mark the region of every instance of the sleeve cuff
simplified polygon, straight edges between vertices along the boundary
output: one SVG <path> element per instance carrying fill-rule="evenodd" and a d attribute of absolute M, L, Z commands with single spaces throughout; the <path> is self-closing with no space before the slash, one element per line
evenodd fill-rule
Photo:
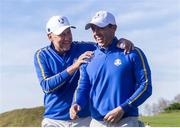
<path fill-rule="evenodd" d="M 129 104 L 125 102 L 126 103 L 124 103 L 120 105 L 124 111 L 125 112 L 126 112 L 130 109 L 130 105 Z"/>

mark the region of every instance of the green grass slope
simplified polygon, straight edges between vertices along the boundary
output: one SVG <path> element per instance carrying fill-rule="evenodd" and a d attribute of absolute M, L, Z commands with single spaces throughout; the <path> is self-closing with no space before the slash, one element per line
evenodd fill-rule
<path fill-rule="evenodd" d="M 161 113 L 157 115 L 151 116 L 145 116 L 141 117 L 141 120 L 145 122 L 145 124 L 147 124 L 151 126 L 158 127 L 179 127 L 180 125 L 180 111 L 173 111 L 175 112 Z"/>
<path fill-rule="evenodd" d="M 42 116 L 43 116 L 44 108 L 42 107 L 35 107 L 37 108 L 23 109 L 19 109 L 7 112 L 0 114 L 0 127 L 37 127 L 41 126 Z M 180 127 L 180 111 L 175 111 L 177 112 L 161 113 L 157 115 L 151 116 L 145 116 L 141 117 L 141 120 L 145 122 L 145 124 L 147 124 L 151 126 L 155 126 L 162 127 L 166 126 L 167 127 L 173 126 Z"/>
<path fill-rule="evenodd" d="M 35 107 L 37 108 L 23 109 L 19 109 L 7 112 L 0 114 L 0 127 L 18 127 L 16 126 L 25 127 L 36 127 L 41 126 L 42 114 L 43 116 L 44 108 L 42 107 Z"/>

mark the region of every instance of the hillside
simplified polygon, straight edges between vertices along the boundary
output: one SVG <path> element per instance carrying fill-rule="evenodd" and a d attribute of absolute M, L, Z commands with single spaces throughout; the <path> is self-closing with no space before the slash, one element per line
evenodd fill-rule
<path fill-rule="evenodd" d="M 19 109 L 7 112 L 0 114 L 0 127 L 7 127 L 5 126 L 12 127 L 16 127 L 18 126 L 25 127 L 23 126 L 28 127 L 37 127 L 41 125 L 41 123 L 43 112 L 44 111 L 43 107 L 35 107 L 37 108 L 25 109 Z"/>
<path fill-rule="evenodd" d="M 37 127 L 41 125 L 41 123 L 43 112 L 44 111 L 43 107 L 35 107 L 37 108 L 25 109 L 19 109 L 7 112 L 0 114 L 0 127 L 6 127 L 4 126 L 14 127 L 19 126 L 24 127 L 22 126 L 29 127 Z M 157 115 L 153 116 L 147 116 L 141 117 L 141 121 L 142 120 L 147 124 L 151 126 L 157 126 L 161 127 L 165 126 L 169 127 L 170 126 L 176 126 L 176 127 L 180 126 L 180 111 L 176 111 L 176 112 L 165 113 L 161 113 Z"/>

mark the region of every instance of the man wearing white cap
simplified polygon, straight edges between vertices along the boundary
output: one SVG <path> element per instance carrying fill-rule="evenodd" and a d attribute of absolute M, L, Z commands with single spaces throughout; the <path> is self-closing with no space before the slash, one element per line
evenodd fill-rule
<path fill-rule="evenodd" d="M 75 102 L 70 109 L 70 117 L 75 120 L 79 111 L 84 108 L 89 98 L 90 101 L 90 108 L 92 119 L 90 126 L 97 127 L 109 126 L 113 127 L 117 127 L 125 126 L 130 127 L 134 126 L 137 127 L 141 124 L 138 118 L 138 106 L 142 104 L 152 93 L 151 78 L 151 74 L 149 66 L 146 58 L 143 52 L 138 48 L 136 48 L 126 55 L 120 50 L 116 47 L 118 41 L 115 36 L 115 32 L 117 27 L 116 22 L 114 16 L 110 13 L 106 11 L 99 11 L 85 27 L 85 29 L 91 28 L 93 33 L 94 38 L 98 44 L 97 48 L 94 52 L 93 58 L 90 59 L 88 63 L 81 65 L 80 70 L 80 77 L 79 84 L 77 90 Z"/>
<path fill-rule="evenodd" d="M 54 127 L 52 126 L 58 127 L 81 126 L 87 126 L 90 121 L 89 105 L 87 104 L 78 115 L 80 118 L 74 121 L 71 120 L 69 114 L 69 110 L 72 102 L 75 89 L 76 89 L 79 77 L 79 68 L 82 63 L 87 63 L 86 59 L 91 57 L 92 53 L 91 51 L 95 50 L 95 45 L 91 43 L 79 42 L 72 41 L 72 36 L 70 28 L 76 28 L 70 25 L 68 19 L 64 16 L 54 16 L 47 22 L 46 29 L 48 37 L 51 42 L 50 45 L 40 49 L 36 52 L 34 58 L 34 62 L 38 78 L 41 86 L 44 93 L 44 108 L 45 106 L 44 118 L 42 122 L 42 127 Z M 126 50 L 132 45 L 128 40 L 124 40 L 126 41 L 126 46 L 130 46 Z"/>

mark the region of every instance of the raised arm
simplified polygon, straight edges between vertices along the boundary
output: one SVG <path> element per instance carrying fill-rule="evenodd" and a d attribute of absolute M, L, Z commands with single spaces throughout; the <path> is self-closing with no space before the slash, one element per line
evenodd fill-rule
<path fill-rule="evenodd" d="M 43 91 L 45 92 L 43 93 L 50 93 L 54 91 L 60 87 L 64 85 L 65 85 L 66 81 L 73 73 L 79 69 L 79 67 L 82 63 L 86 63 L 85 58 L 89 58 L 89 56 L 91 53 L 92 52 L 87 52 L 81 55 L 75 63 L 70 66 L 66 69 L 63 70 L 56 74 L 52 73 L 51 68 L 50 70 L 50 65 L 48 65 L 47 58 L 46 57 L 41 50 L 38 50 L 35 54 L 34 59 L 34 63 L 36 70 L 39 81 Z"/>

